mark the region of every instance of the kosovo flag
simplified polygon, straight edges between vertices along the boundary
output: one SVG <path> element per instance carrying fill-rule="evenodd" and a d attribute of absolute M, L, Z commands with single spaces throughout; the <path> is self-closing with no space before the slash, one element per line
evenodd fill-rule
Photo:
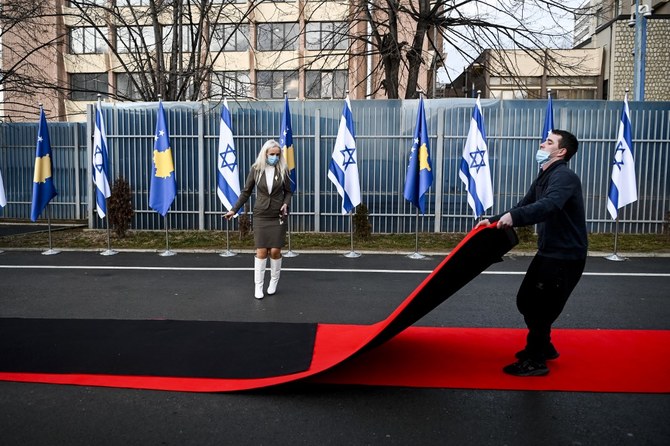
<path fill-rule="evenodd" d="M 168 212 L 170 207 L 176 196 L 176 178 L 173 159 L 162 101 L 159 101 L 159 107 L 158 112 L 154 147 L 152 159 L 153 163 L 149 201 L 150 207 L 165 217 Z"/>
<path fill-rule="evenodd" d="M 297 179 L 292 134 L 291 115 L 288 101 L 288 97 L 285 97 L 285 101 L 280 133 L 279 140 L 279 144 L 288 166 L 289 176 L 291 184 L 291 192 L 295 194 L 297 187 Z"/>
<path fill-rule="evenodd" d="M 31 209 L 31 219 L 34 223 L 37 220 L 43 209 L 47 206 L 51 199 L 57 195 L 52 176 L 53 168 L 51 148 L 46 117 L 43 109 L 40 110 L 40 120 L 38 129 L 34 175 L 33 193 Z"/>
<path fill-rule="evenodd" d="M 432 184 L 433 179 L 432 170 L 432 165 L 429 150 L 429 144 L 423 99 L 424 98 L 420 98 L 416 124 L 412 147 L 410 152 L 404 189 L 404 198 L 412 203 L 425 215 L 426 198 L 425 195 Z"/>

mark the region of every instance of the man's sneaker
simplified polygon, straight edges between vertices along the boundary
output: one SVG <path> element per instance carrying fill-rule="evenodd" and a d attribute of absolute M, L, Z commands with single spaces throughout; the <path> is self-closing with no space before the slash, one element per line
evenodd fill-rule
<path fill-rule="evenodd" d="M 546 360 L 552 360 L 557 359 L 560 355 L 558 351 L 551 345 L 544 354 Z M 522 361 L 531 358 L 527 350 L 523 349 L 515 353 L 516 358 Z"/>
<path fill-rule="evenodd" d="M 549 373 L 549 369 L 544 362 L 538 362 L 531 359 L 526 359 L 509 365 L 504 367 L 503 370 L 505 373 L 516 376 L 540 376 L 545 375 Z"/>

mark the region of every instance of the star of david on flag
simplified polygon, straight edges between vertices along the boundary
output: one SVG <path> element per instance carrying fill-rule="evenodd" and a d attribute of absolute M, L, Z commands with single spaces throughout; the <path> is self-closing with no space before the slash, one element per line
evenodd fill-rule
<path fill-rule="evenodd" d="M 33 194 L 31 208 L 31 219 L 34 223 L 38 218 L 43 209 L 47 206 L 51 199 L 57 195 L 52 175 L 53 171 L 52 154 L 46 117 L 43 109 L 41 109 L 36 148 L 36 153 L 34 175 Z"/>
<path fill-rule="evenodd" d="M 159 101 L 154 147 L 152 159 L 153 163 L 149 199 L 149 206 L 165 217 L 168 212 L 170 207 L 176 196 L 176 177 L 169 137 L 162 101 Z"/>
<path fill-rule="evenodd" d="M 404 198 L 409 201 L 425 215 L 426 199 L 425 195 L 432 184 L 433 179 L 428 137 L 423 98 L 420 98 L 412 147 L 410 151 L 405 183 L 404 188 Z"/>
<path fill-rule="evenodd" d="M 109 164 L 106 133 L 102 113 L 100 101 L 96 105 L 95 124 L 93 145 L 92 170 L 93 182 L 95 186 L 95 196 L 97 213 L 100 218 L 104 218 L 106 214 L 106 200 L 111 194 L 108 178 L 108 168 Z"/>
<path fill-rule="evenodd" d="M 608 196 L 607 207 L 612 219 L 616 219 L 618 215 L 618 209 L 637 200 L 637 190 L 633 148 L 632 139 L 632 132 L 628 102 L 628 96 L 626 92 L 621 117 L 621 119 L 618 130 L 618 136 L 612 166 L 612 172 Z"/>
<path fill-rule="evenodd" d="M 287 163 L 291 188 L 291 192 L 295 193 L 297 189 L 297 180 L 295 159 L 292 134 L 291 115 L 287 96 L 285 96 L 285 100 L 279 139 L 279 145 Z"/>
<path fill-rule="evenodd" d="M 217 162 L 217 194 L 224 207 L 229 211 L 237 201 L 241 192 L 240 185 L 238 160 L 233 137 L 232 126 L 232 119 L 230 111 L 228 107 L 227 99 L 225 99 L 221 110 L 220 127 Z"/>
<path fill-rule="evenodd" d="M 342 214 L 346 214 L 352 211 L 355 207 L 361 203 L 359 175 L 357 161 L 357 155 L 355 138 L 354 123 L 349 97 L 347 95 L 345 102 L 339 126 L 338 132 L 329 166 L 328 177 L 334 185 L 342 199 Z"/>
<path fill-rule="evenodd" d="M 484 121 L 479 97 L 477 98 L 470 122 L 470 126 L 460 165 L 459 176 L 465 185 L 468 194 L 467 200 L 474 213 L 474 217 L 477 218 L 493 205 L 493 194 Z"/>

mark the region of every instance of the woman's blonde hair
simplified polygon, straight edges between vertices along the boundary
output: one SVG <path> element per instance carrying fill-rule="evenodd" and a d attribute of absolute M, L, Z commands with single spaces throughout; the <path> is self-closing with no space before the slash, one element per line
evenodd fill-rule
<path fill-rule="evenodd" d="M 275 147 L 280 149 L 279 163 L 274 167 L 278 169 L 282 179 L 286 178 L 288 175 L 288 166 L 282 150 L 277 141 L 270 139 L 264 143 L 252 167 L 255 171 L 256 175 L 256 180 L 259 181 L 267 166 L 270 166 L 267 162 L 267 154 L 270 149 Z"/>

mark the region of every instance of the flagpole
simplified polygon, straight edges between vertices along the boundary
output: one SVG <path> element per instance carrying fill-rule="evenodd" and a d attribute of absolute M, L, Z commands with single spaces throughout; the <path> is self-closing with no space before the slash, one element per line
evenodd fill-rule
<path fill-rule="evenodd" d="M 176 252 L 170 250 L 169 245 L 169 233 L 168 229 L 169 221 L 166 214 L 164 217 L 165 223 L 166 243 L 166 251 L 160 253 L 159 255 L 162 256 L 172 256 L 176 255 Z"/>
<path fill-rule="evenodd" d="M 351 258 L 357 258 L 361 256 L 361 254 L 355 251 L 354 248 L 354 238 L 353 217 L 353 211 L 349 212 L 350 228 L 351 251 L 348 253 L 344 255 L 344 257 Z"/>
<path fill-rule="evenodd" d="M 288 251 L 282 254 L 283 257 L 289 257 L 287 258 L 297 257 L 298 253 L 292 251 L 291 246 L 291 215 L 287 215 L 287 227 L 288 247 Z M 288 93 L 285 89 L 284 91 L 284 95 L 285 103 L 288 99 Z M 285 145 L 285 140 L 284 143 Z"/>
<path fill-rule="evenodd" d="M 52 243 L 51 226 L 49 208 L 49 204 L 47 204 L 46 210 L 48 225 L 48 231 L 49 249 L 46 251 L 42 252 L 42 255 L 53 255 L 58 254 L 61 252 L 58 250 L 52 249 Z"/>
<path fill-rule="evenodd" d="M 222 257 L 231 257 L 236 255 L 236 253 L 231 251 L 230 248 L 229 236 L 230 226 L 230 220 L 226 220 L 226 249 L 225 251 L 218 254 Z"/>
<path fill-rule="evenodd" d="M 422 259 L 426 256 L 418 252 L 418 241 L 419 227 L 418 229 L 419 223 L 419 212 L 418 208 L 416 212 L 415 223 L 415 252 L 409 255 L 408 254 L 408 258 L 413 259 Z"/>
<path fill-rule="evenodd" d="M 615 220 L 614 247 L 613 254 L 609 255 L 604 258 L 611 261 L 622 261 L 629 260 L 625 257 L 620 256 L 617 254 L 618 236 L 618 226 L 619 221 L 618 216 Z"/>
<path fill-rule="evenodd" d="M 107 236 L 107 250 L 101 252 L 100 255 L 105 256 L 109 256 L 116 255 L 117 251 L 111 249 L 111 239 L 109 219 L 108 213 L 105 211 L 105 220 Z M 100 113 L 102 109 L 101 104 L 101 94 L 97 94 L 97 102 Z M 106 210 L 106 206 L 107 199 L 105 196 L 105 208 Z M 102 122 L 102 114 L 100 118 Z M 98 186 L 93 185 L 96 187 Z M 96 112 L 97 115 L 97 109 Z"/>
<path fill-rule="evenodd" d="M 408 258 L 413 259 L 422 259 L 426 257 L 423 254 L 419 253 L 418 246 L 419 223 L 419 210 L 417 207 L 416 211 L 415 222 L 415 252 L 407 256 Z M 423 89 L 417 88 L 420 95 L 420 99 L 424 98 L 423 97 Z"/>

